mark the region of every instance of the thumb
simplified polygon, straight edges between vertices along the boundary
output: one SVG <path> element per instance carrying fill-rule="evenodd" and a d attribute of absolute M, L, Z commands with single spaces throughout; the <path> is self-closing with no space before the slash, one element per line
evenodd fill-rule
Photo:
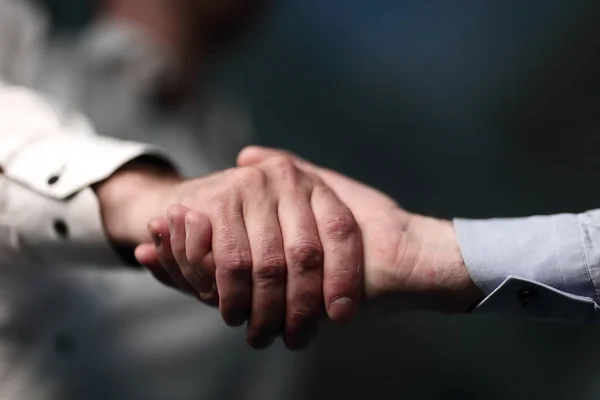
<path fill-rule="evenodd" d="M 282 156 L 287 157 L 293 160 L 297 167 L 306 172 L 317 176 L 337 194 L 341 201 L 355 211 L 359 208 L 363 209 L 374 208 L 372 209 L 393 208 L 398 207 L 396 202 L 381 192 L 360 182 L 334 171 L 320 167 L 284 150 L 268 148 L 257 146 L 249 146 L 242 150 L 238 155 L 237 162 L 239 167 L 243 167 L 253 165 L 275 156 Z"/>
<path fill-rule="evenodd" d="M 269 158 L 276 156 L 281 156 L 289 158 L 294 161 L 297 167 L 307 173 L 316 175 L 321 179 L 336 192 L 343 186 L 352 185 L 354 186 L 362 184 L 336 172 L 316 165 L 290 152 L 284 150 L 269 148 L 258 146 L 248 146 L 239 153 L 236 164 L 240 167 L 250 166 L 261 162 Z"/>

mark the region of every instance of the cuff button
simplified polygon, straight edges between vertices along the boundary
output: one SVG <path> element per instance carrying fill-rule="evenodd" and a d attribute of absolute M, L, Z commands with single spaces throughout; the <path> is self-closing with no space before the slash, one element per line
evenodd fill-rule
<path fill-rule="evenodd" d="M 68 237 L 69 233 L 69 230 L 67 224 L 61 219 L 57 219 L 53 222 L 53 226 L 54 230 L 58 236 L 64 239 Z"/>
<path fill-rule="evenodd" d="M 520 289 L 517 293 L 517 297 L 521 306 L 521 308 L 525 308 L 529 306 L 531 303 L 538 295 L 539 294 L 537 290 L 528 288 Z"/>
<path fill-rule="evenodd" d="M 60 177 L 61 176 L 56 175 L 52 175 L 54 176 L 49 177 L 47 181 L 48 185 L 53 185 L 59 181 Z"/>

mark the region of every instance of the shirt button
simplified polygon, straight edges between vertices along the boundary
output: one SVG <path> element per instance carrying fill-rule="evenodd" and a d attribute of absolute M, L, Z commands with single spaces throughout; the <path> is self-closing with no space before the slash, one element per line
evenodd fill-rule
<path fill-rule="evenodd" d="M 517 293 L 517 297 L 519 301 L 522 308 L 524 308 L 528 307 L 531 303 L 538 295 L 539 294 L 537 290 L 528 288 L 520 289 Z"/>
<path fill-rule="evenodd" d="M 68 237 L 69 233 L 69 231 L 68 227 L 65 222 L 61 219 L 56 219 L 53 223 L 53 227 L 58 236 L 64 239 Z"/>
<path fill-rule="evenodd" d="M 48 185 L 53 185 L 59 181 L 60 177 L 61 176 L 56 175 L 52 175 L 54 176 L 49 177 L 47 181 Z"/>

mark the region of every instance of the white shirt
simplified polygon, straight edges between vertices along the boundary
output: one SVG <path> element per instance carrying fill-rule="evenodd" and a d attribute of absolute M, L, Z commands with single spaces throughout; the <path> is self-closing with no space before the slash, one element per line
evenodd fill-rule
<path fill-rule="evenodd" d="M 97 199 L 89 186 L 105 178 L 126 162 L 142 154 L 170 154 L 181 169 L 191 175 L 205 172 L 234 150 L 226 148 L 238 138 L 225 137 L 219 141 L 213 136 L 199 138 L 182 126 L 168 121 L 138 120 L 134 117 L 139 110 L 135 90 L 124 90 L 113 94 L 118 107 L 96 121 L 116 134 L 159 145 L 155 146 L 99 136 L 84 117 L 69 110 L 72 102 L 82 101 L 112 82 L 117 89 L 113 74 L 91 83 L 89 65 L 72 66 L 65 57 L 47 58 L 42 65 L 51 79 L 39 81 L 30 62 L 34 64 L 39 51 L 35 38 L 43 36 L 39 17 L 7 0 L 0 0 L 0 76 L 11 77 L 19 83 L 36 85 L 57 92 L 68 86 L 75 90 L 62 98 L 63 106 L 23 87 L 0 83 L 0 165 L 4 172 L 0 180 L 0 399 L 116 399 L 266 399 L 280 400 L 300 396 L 301 377 L 297 373 L 306 355 L 284 351 L 280 342 L 270 351 L 257 352 L 246 347 L 243 329 L 232 329 L 225 326 L 217 312 L 154 281 L 146 272 L 126 269 L 107 242 L 102 227 Z M 3 50 L 10 29 L 10 43 L 20 40 L 27 44 L 10 53 Z M 99 108 L 91 104 L 78 105 L 92 114 Z M 71 79 L 70 86 L 61 85 L 59 77 Z M 108 101 L 111 94 L 106 93 L 95 100 Z M 130 113 L 116 115 L 124 106 Z M 212 157 L 205 156 L 208 148 Z M 22 72 L 17 66 L 24 63 Z"/>

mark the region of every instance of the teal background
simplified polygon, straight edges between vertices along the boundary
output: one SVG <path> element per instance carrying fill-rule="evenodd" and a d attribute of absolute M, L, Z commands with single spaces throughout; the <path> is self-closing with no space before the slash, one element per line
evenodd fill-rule
<path fill-rule="evenodd" d="M 263 16 L 251 38 L 214 66 L 212 84 L 246 101 L 262 144 L 291 149 L 310 159 L 363 180 L 394 196 L 406 209 L 438 216 L 491 217 L 582 211 L 600 206 L 600 185 L 595 184 L 599 171 L 598 106 L 600 102 L 600 3 L 595 1 L 530 0 L 478 1 L 288 0 L 278 2 Z M 357 323 L 348 330 L 325 328 L 318 342 L 319 358 L 315 364 L 313 399 L 592 399 L 600 396 L 598 359 L 600 330 L 594 327 L 547 325 L 482 317 L 456 318 L 411 315 Z M 91 9 L 72 8 L 71 16 L 65 2 L 55 1 L 57 26 L 75 27 L 85 21 Z"/>

